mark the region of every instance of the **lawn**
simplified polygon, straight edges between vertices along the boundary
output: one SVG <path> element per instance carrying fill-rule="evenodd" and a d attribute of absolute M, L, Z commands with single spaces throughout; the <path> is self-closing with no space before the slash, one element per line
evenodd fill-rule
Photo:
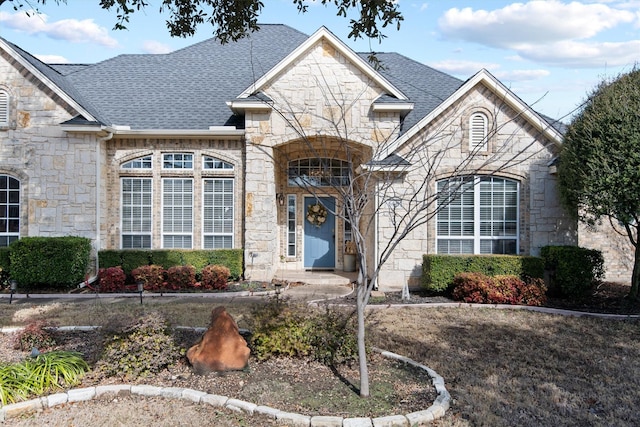
<path fill-rule="evenodd" d="M 432 368 L 442 376 L 453 399 L 452 406 L 445 417 L 437 422 L 438 426 L 589 425 L 616 426 L 637 425 L 637 403 L 640 399 L 640 320 L 627 321 L 569 317 L 514 310 L 406 307 L 375 310 L 369 315 L 370 339 L 375 346 L 408 356 Z M 37 319 L 45 319 L 58 325 L 103 325 L 120 316 L 135 316 L 150 310 L 162 311 L 175 325 L 192 326 L 207 326 L 211 309 L 222 301 L 181 298 L 146 299 L 142 306 L 137 299 L 118 300 L 107 298 L 98 298 L 79 302 L 49 302 L 21 300 L 11 305 L 3 304 L 0 314 L 0 326 L 23 325 Z M 229 299 L 222 303 L 242 328 L 252 304 L 259 304 L 260 300 Z"/>

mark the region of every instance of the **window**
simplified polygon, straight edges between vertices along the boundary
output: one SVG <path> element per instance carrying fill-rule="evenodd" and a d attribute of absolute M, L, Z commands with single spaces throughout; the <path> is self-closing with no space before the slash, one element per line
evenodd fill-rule
<path fill-rule="evenodd" d="M 519 183 L 515 181 L 496 177 L 480 176 L 482 177 L 468 177 L 445 180 L 437 182 L 438 198 L 437 231 L 437 252 L 445 254 L 518 254 Z"/>
<path fill-rule="evenodd" d="M 121 169 L 152 169 L 152 156 L 148 155 L 143 157 L 137 158 L 122 164 Z"/>
<path fill-rule="evenodd" d="M 344 186 L 349 184 L 349 174 L 350 170 L 348 162 L 335 159 L 324 159 L 312 158 L 310 159 L 300 159 L 289 162 L 288 173 L 288 182 L 289 186 L 298 187 L 313 186 L 313 187 L 336 186 Z"/>
<path fill-rule="evenodd" d="M 193 169 L 193 154 L 187 153 L 169 153 L 163 155 L 163 169 Z"/>
<path fill-rule="evenodd" d="M 475 113 L 470 117 L 469 130 L 469 148 L 473 151 L 486 151 L 488 147 L 487 141 L 488 131 L 488 119 L 486 115 L 482 113 Z"/>
<path fill-rule="evenodd" d="M 296 195 L 288 195 L 287 198 L 287 255 L 289 257 L 296 257 Z"/>
<path fill-rule="evenodd" d="M 233 165 L 229 163 L 213 157 L 207 156 L 203 156 L 203 169 L 208 170 L 216 169 L 233 170 Z"/>
<path fill-rule="evenodd" d="M 20 182 L 15 178 L 5 175 L 0 175 L 0 247 L 5 247 L 19 238 L 20 226 Z"/>
<path fill-rule="evenodd" d="M 203 184 L 204 191 L 203 198 L 203 235 L 205 249 L 233 248 L 234 214 L 234 183 L 233 179 L 204 179 Z"/>
<path fill-rule="evenodd" d="M 10 98 L 8 93 L 6 90 L 0 89 L 0 127 L 8 127 L 10 119 Z"/>
<path fill-rule="evenodd" d="M 151 248 L 152 206 L 152 180 L 149 178 L 122 178 L 122 208 L 121 243 L 123 249 L 136 249 Z"/>
<path fill-rule="evenodd" d="M 162 237 L 162 248 L 179 248 L 188 249 L 192 248 L 193 210 L 193 179 L 163 179 L 163 214 Z"/>

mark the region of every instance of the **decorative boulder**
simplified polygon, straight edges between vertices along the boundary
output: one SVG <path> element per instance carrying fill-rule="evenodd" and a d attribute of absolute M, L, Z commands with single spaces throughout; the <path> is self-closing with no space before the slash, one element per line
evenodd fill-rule
<path fill-rule="evenodd" d="M 200 340 L 187 351 L 187 358 L 196 371 L 203 374 L 214 371 L 242 370 L 247 367 L 250 351 L 245 340 L 240 334 L 237 324 L 227 312 L 225 307 L 220 306 L 212 310 L 211 322 L 209 327 Z"/>

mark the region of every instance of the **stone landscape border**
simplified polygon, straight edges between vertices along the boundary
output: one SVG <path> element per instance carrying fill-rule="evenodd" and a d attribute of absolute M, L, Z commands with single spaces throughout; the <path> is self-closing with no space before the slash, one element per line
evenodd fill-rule
<path fill-rule="evenodd" d="M 282 423 L 292 426 L 309 427 L 404 427 L 420 425 L 431 422 L 443 416 L 450 406 L 451 397 L 444 384 L 444 379 L 433 370 L 406 357 L 390 352 L 378 349 L 373 349 L 385 357 L 400 361 L 423 370 L 431 377 L 437 396 L 433 404 L 427 409 L 402 415 L 394 415 L 372 418 L 365 417 L 349 418 L 334 416 L 312 416 L 282 411 L 276 408 L 186 388 L 170 387 L 161 387 L 149 385 L 108 385 L 74 389 L 0 407 L 0 422 L 23 415 L 48 409 L 53 409 L 57 406 L 69 403 L 87 401 L 110 394 L 117 395 L 136 395 L 142 397 L 159 397 L 188 400 L 194 403 L 204 404 L 241 412 L 251 415 L 260 414 L 268 416 Z M 66 327 L 65 330 L 90 330 L 96 327 Z M 2 333 L 14 332 L 21 328 L 1 328 Z"/>

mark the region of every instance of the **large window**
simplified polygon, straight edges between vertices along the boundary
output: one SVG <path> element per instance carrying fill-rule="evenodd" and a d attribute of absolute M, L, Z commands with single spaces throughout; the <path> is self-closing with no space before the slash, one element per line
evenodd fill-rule
<path fill-rule="evenodd" d="M 203 236 L 205 249 L 233 248 L 234 214 L 234 181 L 230 178 L 225 178 L 221 179 L 205 179 L 203 183 L 203 207 L 204 211 L 203 220 Z"/>
<path fill-rule="evenodd" d="M 122 248 L 127 249 L 134 249 L 151 248 L 152 212 L 152 180 L 149 178 L 122 178 L 122 222 L 121 226 L 122 234 Z"/>
<path fill-rule="evenodd" d="M 518 254 L 519 182 L 497 177 L 479 176 L 442 180 L 437 183 L 438 195 L 437 236 L 437 252 L 447 254 Z"/>
<path fill-rule="evenodd" d="M 162 237 L 162 244 L 163 248 L 177 248 L 188 249 L 192 248 L 193 216 L 193 179 L 181 179 L 167 178 L 162 180 L 163 188 L 163 214 Z"/>
<path fill-rule="evenodd" d="M 308 159 L 302 159 L 290 161 L 288 167 L 288 185 L 294 187 L 302 187 L 309 186 L 314 187 L 337 186 L 344 186 L 349 184 L 349 163 L 345 161 L 334 159 L 327 159 L 312 158 Z"/>
<path fill-rule="evenodd" d="M 0 247 L 8 246 L 10 243 L 19 238 L 20 224 L 20 182 L 15 178 L 5 175 L 0 175 Z"/>

